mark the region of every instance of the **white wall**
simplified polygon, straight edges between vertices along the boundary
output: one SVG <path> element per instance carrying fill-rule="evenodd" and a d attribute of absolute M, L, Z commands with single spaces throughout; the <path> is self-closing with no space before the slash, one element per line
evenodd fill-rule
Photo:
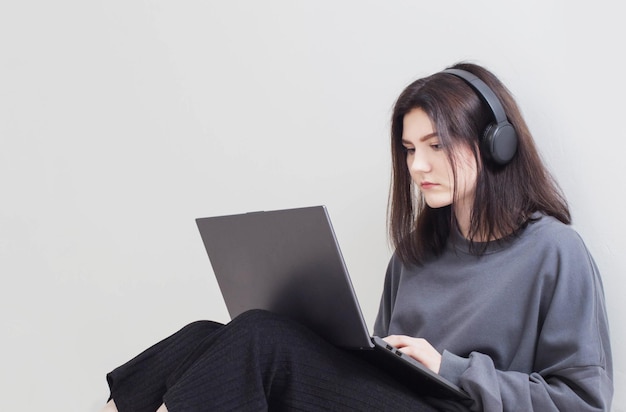
<path fill-rule="evenodd" d="M 187 322 L 201 318 L 228 320 L 194 223 L 196 217 L 253 210 L 327 204 L 369 324 L 374 322 L 385 267 L 390 253 L 385 237 L 385 206 L 389 179 L 388 140 L 389 112 L 396 96 L 408 82 L 465 58 L 483 64 L 498 74 L 515 94 L 545 156 L 570 199 L 576 226 L 593 252 L 603 274 L 611 320 L 616 380 L 615 411 L 626 411 L 626 385 L 624 271 L 625 224 L 620 203 L 624 197 L 623 115 L 626 81 L 623 74 L 625 31 L 616 2 L 536 0 L 505 2 L 493 0 L 419 1 L 154 1 L 4 0 L 0 5 L 0 245 L 2 351 L 0 355 L 0 410 L 23 411 L 42 409 L 65 411 L 97 410 L 108 397 L 105 373 Z"/>

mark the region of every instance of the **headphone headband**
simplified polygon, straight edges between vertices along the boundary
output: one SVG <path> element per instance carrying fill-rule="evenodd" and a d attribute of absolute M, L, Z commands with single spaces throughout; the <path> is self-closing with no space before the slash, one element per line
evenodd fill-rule
<path fill-rule="evenodd" d="M 458 69 L 447 69 L 442 72 L 444 73 L 448 73 L 453 75 L 462 79 L 475 90 L 480 97 L 488 104 L 495 118 L 497 124 L 508 121 L 507 120 L 504 109 L 497 97 L 490 87 L 475 75 L 467 71 Z"/>
<path fill-rule="evenodd" d="M 518 140 L 516 132 L 512 125 L 508 122 L 505 111 L 500 101 L 491 88 L 474 74 L 464 70 L 458 69 L 446 69 L 441 73 L 448 73 L 464 80 L 478 95 L 489 107 L 496 121 L 489 125 L 484 132 L 481 138 L 481 152 L 490 160 L 500 165 L 505 165 L 513 158 L 517 150 Z"/>

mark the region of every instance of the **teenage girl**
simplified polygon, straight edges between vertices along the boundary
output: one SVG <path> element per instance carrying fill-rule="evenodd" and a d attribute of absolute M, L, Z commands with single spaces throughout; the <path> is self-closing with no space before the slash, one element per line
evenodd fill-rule
<path fill-rule="evenodd" d="M 394 107 L 391 131 L 393 176 L 389 205 L 388 227 L 395 252 L 389 264 L 374 333 L 463 389 L 472 400 L 462 403 L 420 395 L 363 360 L 333 346 L 300 325 L 288 319 L 263 311 L 246 312 L 225 325 L 207 321 L 194 322 L 106 375 L 112 395 L 104 410 L 114 411 L 331 410 L 371 410 L 574 411 L 609 411 L 613 393 L 611 352 L 603 289 L 597 266 L 579 235 L 572 228 L 567 202 L 541 160 L 532 137 L 511 94 L 493 74 L 481 66 L 465 62 L 411 83 L 400 95 Z"/>

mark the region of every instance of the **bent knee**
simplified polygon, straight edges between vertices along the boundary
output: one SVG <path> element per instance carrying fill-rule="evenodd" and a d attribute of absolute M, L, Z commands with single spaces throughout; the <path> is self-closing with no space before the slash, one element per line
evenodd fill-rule
<path fill-rule="evenodd" d="M 205 320 L 199 320 L 190 323 L 183 327 L 180 331 L 181 333 L 186 335 L 189 334 L 196 336 L 205 336 L 211 334 L 225 325 L 213 321 Z"/>
<path fill-rule="evenodd" d="M 255 309 L 244 312 L 231 321 L 231 327 L 239 328 L 246 331 L 246 333 L 255 335 L 256 339 L 261 339 L 274 341 L 289 337 L 293 339 L 309 339 L 314 335 L 312 331 L 304 326 L 300 323 L 286 316 L 278 314 L 266 310 Z"/>

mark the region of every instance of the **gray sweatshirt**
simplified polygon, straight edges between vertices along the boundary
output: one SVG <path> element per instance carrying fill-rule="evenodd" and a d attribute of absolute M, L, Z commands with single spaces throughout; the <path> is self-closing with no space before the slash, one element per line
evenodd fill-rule
<path fill-rule="evenodd" d="M 478 411 L 609 411 L 613 393 L 611 352 L 603 288 L 596 265 L 579 235 L 570 227 L 551 217 L 535 215 L 540 219 L 530 224 L 516 237 L 512 237 L 503 244 L 490 244 L 484 256 L 469 254 L 469 243 L 458 234 L 452 237 L 444 253 L 420 266 L 404 266 L 394 254 L 389 264 L 379 311 L 374 328 L 375 335 L 402 334 L 426 339 L 443 354 L 440 374 L 466 390 L 474 401 L 470 409 Z"/>

